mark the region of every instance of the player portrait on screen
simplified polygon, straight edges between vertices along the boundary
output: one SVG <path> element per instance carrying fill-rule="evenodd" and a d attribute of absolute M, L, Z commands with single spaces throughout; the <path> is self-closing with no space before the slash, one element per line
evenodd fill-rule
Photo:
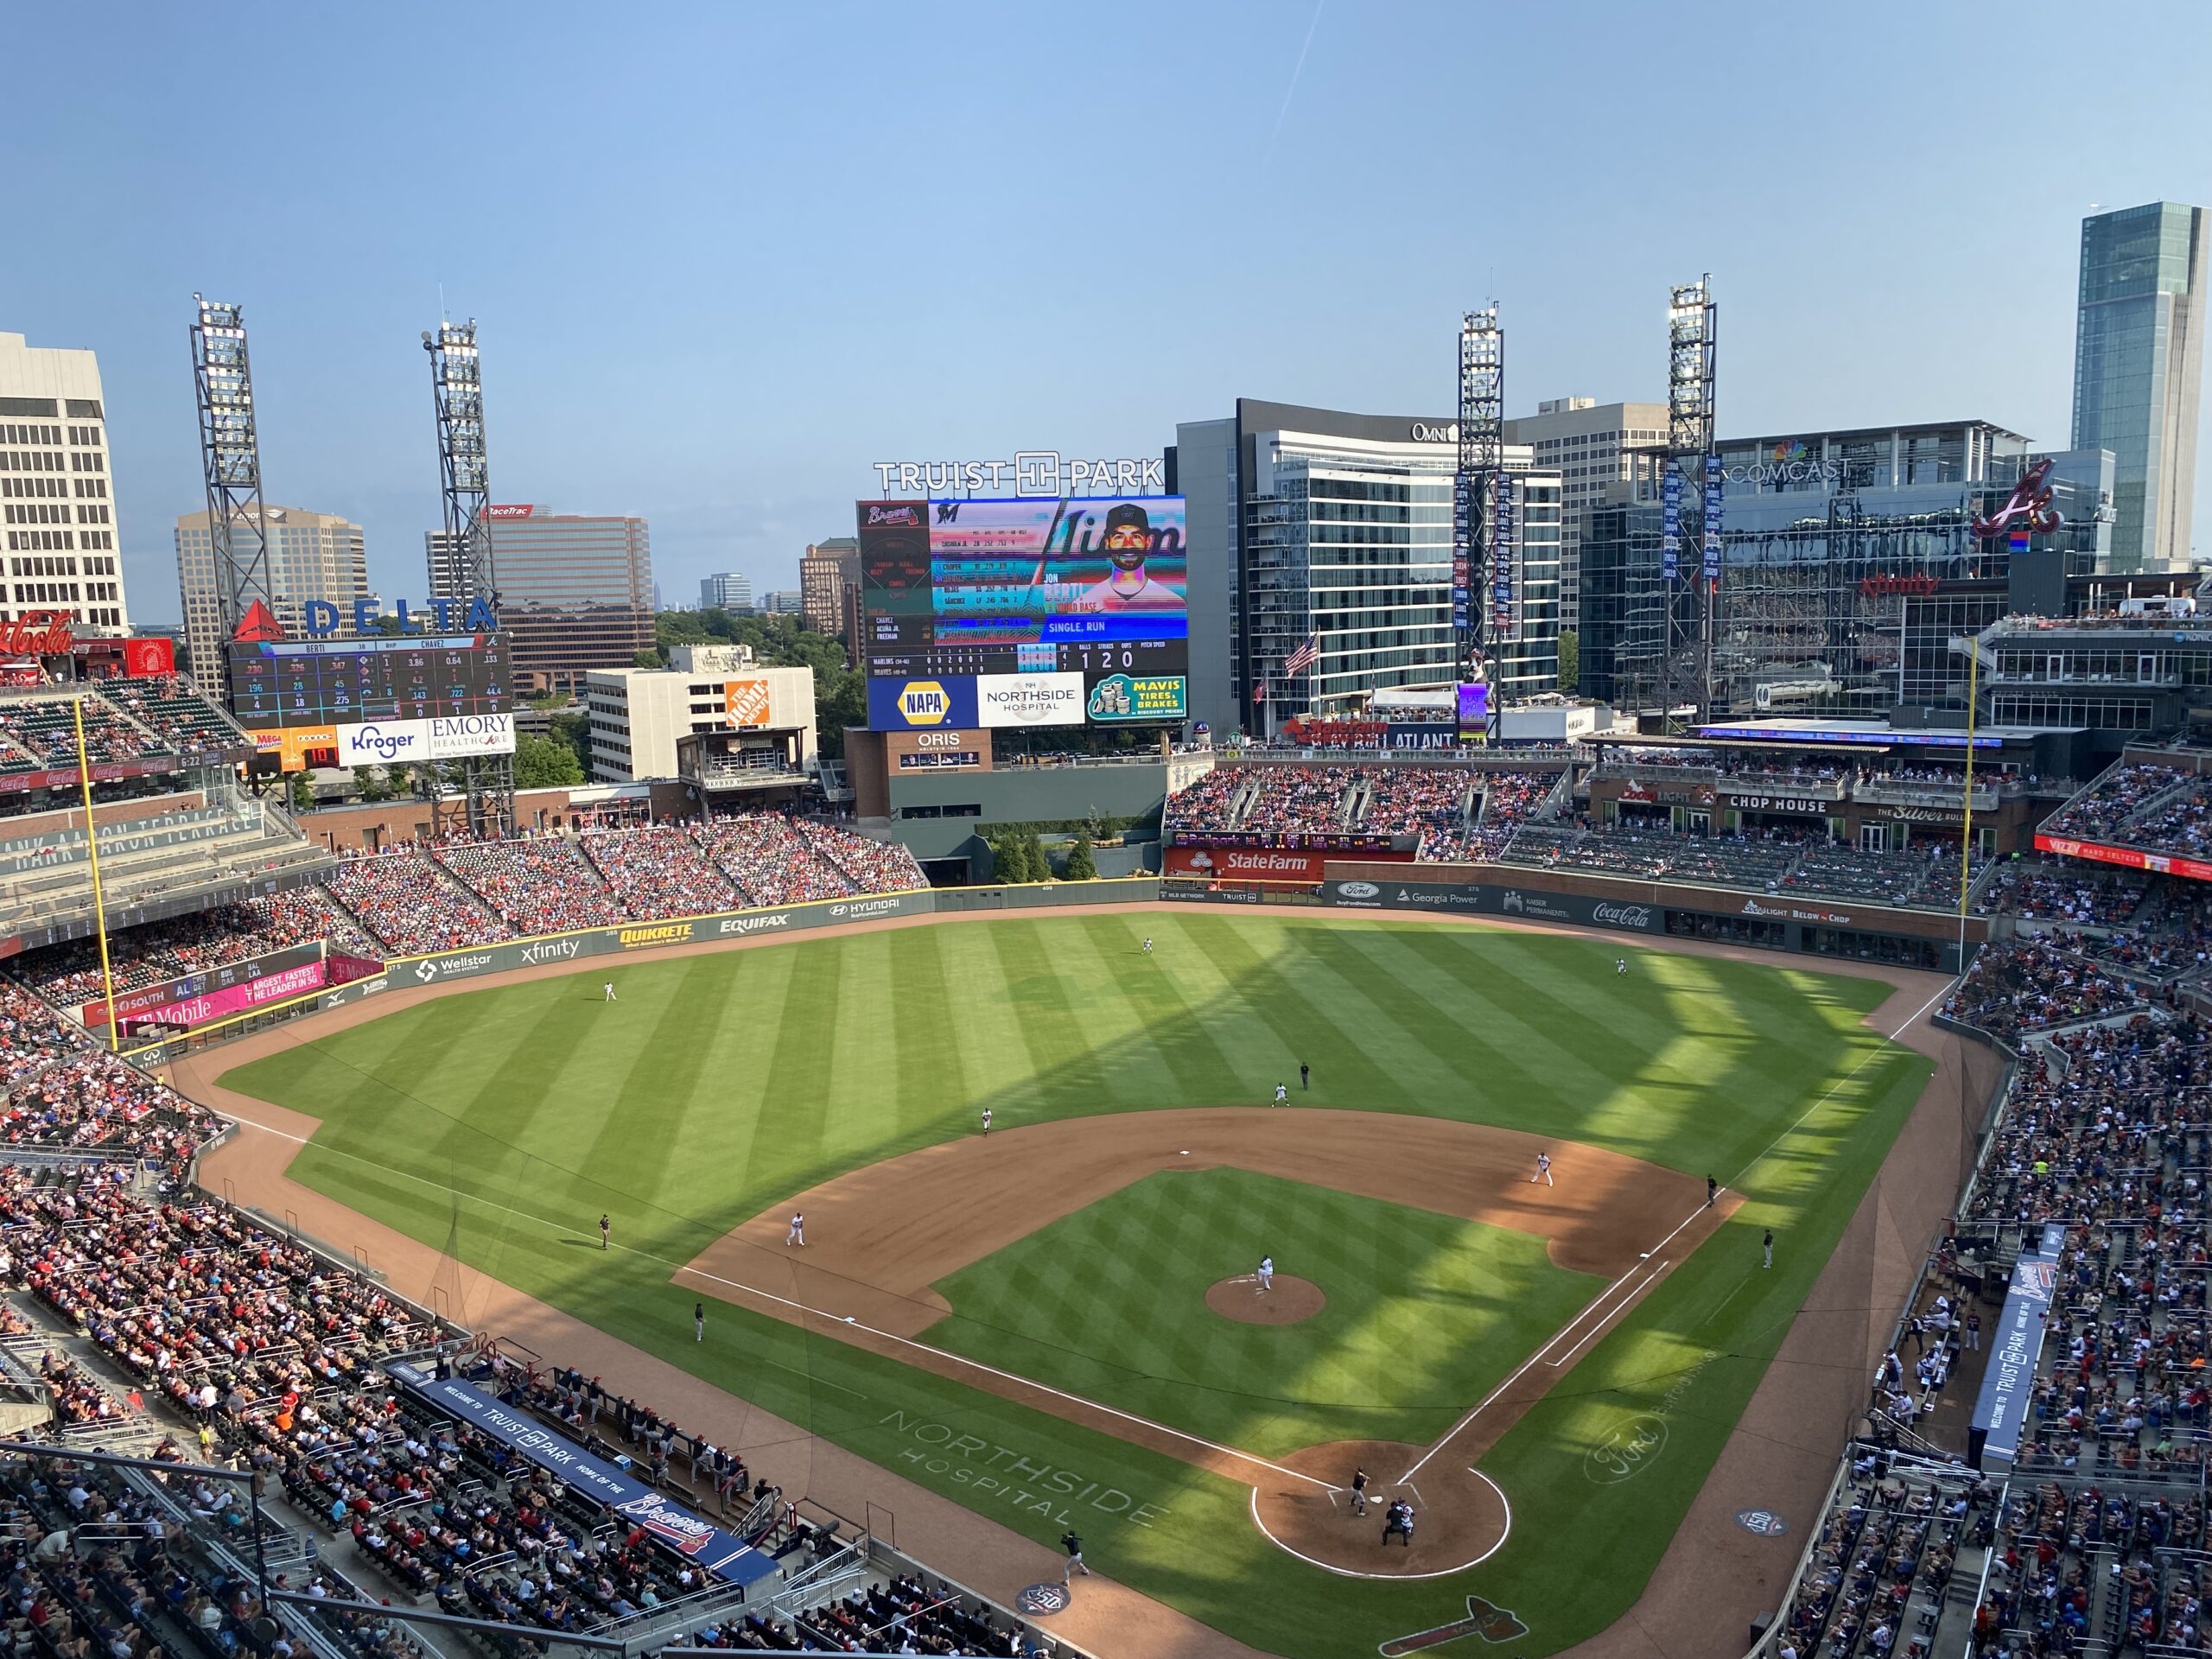
<path fill-rule="evenodd" d="M 1126 501 L 1111 508 L 1106 518 L 1103 548 L 1114 568 L 1108 576 L 1085 588 L 1066 608 L 1076 613 L 1183 609 L 1185 602 L 1182 593 L 1155 581 L 1146 572 L 1146 563 L 1158 542 L 1145 508 Z"/>

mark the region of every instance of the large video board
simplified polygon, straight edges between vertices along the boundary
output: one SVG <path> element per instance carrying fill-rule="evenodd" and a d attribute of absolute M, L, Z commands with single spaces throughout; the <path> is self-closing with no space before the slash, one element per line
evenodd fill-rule
<path fill-rule="evenodd" d="M 934 723 L 943 710 L 971 710 L 971 723 L 1004 727 L 1179 721 L 1185 715 L 1188 636 L 1185 499 L 1179 496 L 862 501 L 857 506 L 872 728 L 893 730 Z"/>
<path fill-rule="evenodd" d="M 229 681 L 232 709 L 241 724 L 251 729 L 340 726 L 359 722 L 508 714 L 512 710 L 507 652 L 500 636 L 402 636 L 339 639 L 234 642 L 229 647 Z"/>

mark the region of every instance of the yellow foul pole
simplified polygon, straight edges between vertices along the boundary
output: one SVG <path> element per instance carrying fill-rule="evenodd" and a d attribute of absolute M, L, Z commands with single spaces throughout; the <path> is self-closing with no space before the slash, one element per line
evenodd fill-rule
<path fill-rule="evenodd" d="M 92 796 L 89 758 L 86 741 L 80 696 L 72 702 L 78 749 L 80 791 L 86 814 L 90 865 L 111 1052 L 119 1052 L 119 1031 L 117 1020 L 114 993 Z"/>
<path fill-rule="evenodd" d="M 1968 893 L 1971 883 L 1972 808 L 1977 709 L 1979 635 L 1970 632 L 1967 637 L 1969 661 L 1966 762 L 1962 798 L 1961 890 L 1959 899 L 1959 971 L 1964 972 Z"/>

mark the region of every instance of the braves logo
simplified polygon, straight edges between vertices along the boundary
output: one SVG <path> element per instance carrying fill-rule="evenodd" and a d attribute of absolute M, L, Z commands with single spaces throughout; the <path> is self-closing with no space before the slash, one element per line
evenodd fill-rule
<path fill-rule="evenodd" d="M 1986 519 L 1977 517 L 1972 520 L 1972 530 L 1978 537 L 1989 538 L 2014 529 L 2024 533 L 2049 534 L 2056 531 L 2063 519 L 2053 505 L 2053 493 L 2046 482 L 2054 465 L 2051 459 L 2042 460 L 2018 481 L 2001 509 Z"/>

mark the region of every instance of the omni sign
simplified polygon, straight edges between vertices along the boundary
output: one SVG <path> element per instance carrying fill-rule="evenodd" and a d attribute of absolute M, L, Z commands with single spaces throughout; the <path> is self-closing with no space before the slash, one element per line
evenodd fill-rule
<path fill-rule="evenodd" d="M 1415 421 L 1410 424 L 1409 440 L 1418 442 L 1457 443 L 1459 437 L 1459 429 L 1456 423 L 1437 423 Z"/>

